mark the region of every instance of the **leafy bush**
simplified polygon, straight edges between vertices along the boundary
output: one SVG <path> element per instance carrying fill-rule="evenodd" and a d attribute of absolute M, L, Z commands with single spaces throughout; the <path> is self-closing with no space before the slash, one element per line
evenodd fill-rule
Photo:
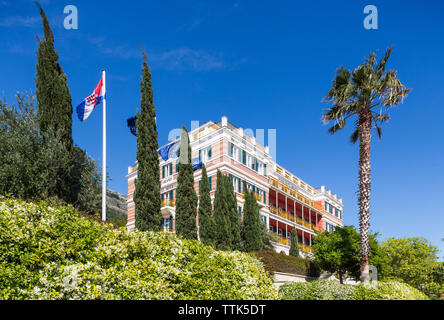
<path fill-rule="evenodd" d="M 238 252 L 229 252 L 217 251 L 194 240 L 184 240 L 172 234 L 134 231 L 130 232 L 80 216 L 77 211 L 70 206 L 63 207 L 52 205 L 47 202 L 29 203 L 19 200 L 0 198 L 0 299 L 274 299 L 278 297 L 270 279 L 259 261 L 250 255 Z"/>
<path fill-rule="evenodd" d="M 254 252 L 254 255 L 262 261 L 264 265 L 266 270 L 270 273 L 276 272 L 280 272 L 296 274 L 314 277 L 319 277 L 320 271 L 313 261 L 299 257 L 289 256 L 285 254 L 278 253 L 273 250 L 263 250 L 261 251 Z"/>
<path fill-rule="evenodd" d="M 284 300 L 354 300 L 354 291 L 352 286 L 347 285 L 343 285 L 336 281 L 323 279 L 324 280 L 318 280 L 311 282 L 288 282 L 281 286 L 279 292 L 281 293 Z"/>
<path fill-rule="evenodd" d="M 376 283 L 366 285 L 361 283 L 354 286 L 341 284 L 337 281 L 324 279 L 311 282 L 289 282 L 281 286 L 279 290 L 283 300 L 426 300 L 429 298 L 418 290 L 404 283 L 395 281 L 386 281 L 388 282 L 379 281 Z"/>
<path fill-rule="evenodd" d="M 405 283 L 398 281 L 378 281 L 376 285 L 365 286 L 364 284 L 360 283 L 355 288 L 355 299 L 360 300 L 428 300 L 428 297 L 420 291 L 413 287 Z"/>

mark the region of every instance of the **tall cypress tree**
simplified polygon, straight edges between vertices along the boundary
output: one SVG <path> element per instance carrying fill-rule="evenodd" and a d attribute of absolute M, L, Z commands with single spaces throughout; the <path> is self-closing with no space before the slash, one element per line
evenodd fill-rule
<path fill-rule="evenodd" d="M 205 165 L 203 163 L 202 168 L 202 175 L 199 190 L 199 228 L 199 233 L 200 239 L 202 243 L 210 245 L 214 245 L 215 231 L 215 225 L 212 213 L 211 197 L 210 196 L 209 182 L 207 174 Z"/>
<path fill-rule="evenodd" d="M 292 256 L 299 257 L 299 251 L 297 233 L 296 228 L 293 228 L 292 232 L 291 233 L 291 242 L 290 246 L 289 255 Z"/>
<path fill-rule="evenodd" d="M 178 173 L 176 195 L 176 214 L 175 221 L 176 233 L 187 239 L 197 239 L 196 214 L 197 216 L 197 196 L 194 187 L 194 176 L 191 159 L 191 148 L 190 146 L 188 132 L 185 126 L 183 126 L 181 134 L 181 139 L 179 152 Z"/>
<path fill-rule="evenodd" d="M 228 213 L 230 221 L 230 228 L 232 236 L 232 240 L 231 249 L 234 250 L 241 250 L 241 218 L 238 213 L 238 208 L 236 194 L 235 196 L 232 180 L 229 176 L 224 176 L 226 188 L 226 193 L 228 209 Z"/>
<path fill-rule="evenodd" d="M 58 55 L 54 47 L 54 37 L 45 13 L 39 4 L 35 2 L 39 9 L 42 20 L 44 35 L 44 39 L 38 39 L 39 45 L 37 53 L 36 76 L 35 80 L 36 84 L 36 93 L 38 104 L 38 112 L 39 130 L 45 133 L 51 131 L 54 135 L 59 131 L 61 135 L 61 140 L 70 152 L 73 146 L 72 131 L 72 109 L 71 98 L 67 82 L 67 77 L 62 68 L 58 62 Z"/>
<path fill-rule="evenodd" d="M 215 196 L 214 203 L 214 209 L 213 214 L 215 225 L 215 233 L 214 231 L 215 238 L 214 240 L 216 249 L 223 250 L 230 250 L 232 247 L 233 237 L 231 231 L 231 222 L 229 214 L 225 179 L 221 172 L 218 169 L 217 174 L 217 179 Z"/>
<path fill-rule="evenodd" d="M 253 251 L 261 250 L 263 245 L 262 242 L 262 237 L 261 222 L 259 216 L 259 207 L 252 191 L 250 191 L 244 186 L 245 194 L 245 201 L 243 210 L 244 214 L 243 227 L 244 246 L 244 250 L 248 252 Z"/>
<path fill-rule="evenodd" d="M 161 227 L 162 216 L 160 210 L 161 201 L 160 198 L 160 172 L 158 158 L 158 134 L 156 126 L 156 112 L 153 100 L 153 91 L 151 85 L 151 73 L 146 61 L 146 54 L 143 49 L 143 59 L 142 76 L 140 81 L 141 93 L 141 97 L 140 114 L 137 110 L 136 121 L 137 133 L 137 154 L 138 168 L 134 199 L 136 212 L 135 213 L 135 224 L 136 228 L 142 231 L 152 230 L 157 232 Z"/>
<path fill-rule="evenodd" d="M 58 62 L 58 55 L 54 47 L 54 37 L 45 13 L 39 4 L 35 2 L 39 9 L 42 20 L 44 39 L 38 39 L 39 44 L 37 52 L 36 77 L 35 77 L 38 108 L 37 116 L 38 116 L 39 129 L 43 137 L 51 136 L 59 139 L 66 149 L 68 154 L 65 160 L 60 159 L 60 168 L 58 171 L 58 179 L 57 184 L 53 193 L 64 200 L 70 203 L 74 202 L 77 196 L 72 186 L 74 183 L 71 171 L 74 165 L 74 161 L 72 131 L 72 109 L 71 98 L 67 82 L 67 77 L 62 68 Z"/>

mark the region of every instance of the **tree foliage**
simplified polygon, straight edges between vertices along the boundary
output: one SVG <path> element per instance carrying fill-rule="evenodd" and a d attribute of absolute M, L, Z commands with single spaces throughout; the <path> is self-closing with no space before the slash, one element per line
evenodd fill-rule
<path fill-rule="evenodd" d="M 291 234 L 291 240 L 289 254 L 291 256 L 299 257 L 299 250 L 297 233 L 296 228 L 293 228 Z"/>
<path fill-rule="evenodd" d="M 227 202 L 227 206 L 230 223 L 230 231 L 232 235 L 232 239 L 231 248 L 233 250 L 242 250 L 241 225 L 242 222 L 238 212 L 237 198 L 236 197 L 232 180 L 229 175 L 223 175 L 224 182 Z"/>
<path fill-rule="evenodd" d="M 202 172 L 199 190 L 199 211 L 198 209 L 199 233 L 200 241 L 205 244 L 214 246 L 215 230 L 215 225 L 213 216 L 212 211 L 212 207 L 210 193 L 209 182 L 207 173 L 205 165 L 203 163 L 202 168 Z"/>
<path fill-rule="evenodd" d="M 323 270 L 337 274 L 342 284 L 345 276 L 349 276 L 355 279 L 359 279 L 360 273 L 360 265 L 359 252 L 360 236 L 353 226 L 347 226 L 343 227 L 338 227 L 332 232 L 325 232 L 317 236 L 312 248 L 316 261 Z M 371 249 L 370 262 L 378 268 L 380 265 L 380 258 L 382 254 L 376 239 L 377 234 L 370 234 L 370 243 Z"/>
<path fill-rule="evenodd" d="M 438 262 L 438 251 L 437 247 L 430 244 L 425 238 L 419 237 L 413 237 L 411 238 L 390 238 L 381 243 L 386 259 L 383 274 L 384 278 L 401 280 L 423 291 L 431 297 L 435 298 L 439 297 L 440 293 L 444 293 L 444 269 L 443 262 Z"/>
<path fill-rule="evenodd" d="M 262 229 L 261 222 L 259 215 L 259 207 L 252 191 L 248 190 L 244 184 L 244 198 L 245 200 L 243 210 L 243 249 L 248 252 L 253 251 L 258 251 L 263 249 L 262 233 Z"/>
<path fill-rule="evenodd" d="M 151 75 L 149 67 L 146 61 L 146 54 L 143 50 L 143 59 L 142 76 L 140 80 L 141 99 L 140 112 L 137 112 L 137 116 L 136 124 L 138 132 L 137 137 L 137 159 L 138 163 L 137 179 L 135 185 L 134 201 L 135 203 L 135 226 L 138 230 L 145 231 L 151 230 L 156 231 L 161 229 L 162 216 L 160 210 L 161 201 L 160 196 L 160 181 L 159 179 L 160 173 L 157 148 L 158 150 L 158 134 L 156 126 L 156 112 L 153 100 L 153 91 L 151 85 Z"/>
<path fill-rule="evenodd" d="M 222 250 L 229 250 L 232 248 L 233 236 L 231 232 L 231 222 L 226 192 L 226 185 L 224 177 L 222 173 L 218 169 L 217 174 L 217 180 L 215 196 L 214 203 L 214 209 L 213 214 L 216 228 L 215 229 L 215 245 L 217 249 Z"/>
<path fill-rule="evenodd" d="M 82 149 L 76 146 L 73 147 L 75 161 L 71 162 L 71 156 L 67 154 L 65 146 L 60 138 L 62 134 L 57 134 L 40 131 L 38 118 L 35 106 L 35 98 L 31 95 L 17 95 L 17 105 L 8 106 L 5 102 L 0 101 L 0 164 L 0 194 L 6 194 L 10 193 L 17 197 L 30 200 L 51 199 L 60 199 L 58 187 L 63 184 L 72 183 L 65 188 L 71 190 L 70 203 L 87 214 L 95 214 L 100 208 L 100 181 L 101 177 L 97 170 L 95 161 L 88 157 Z M 67 181 L 59 175 L 60 171 L 68 171 L 72 173 L 73 179 Z"/>
<path fill-rule="evenodd" d="M 70 203 L 74 203 L 76 192 L 70 189 L 76 182 L 70 181 L 76 178 L 71 171 L 74 160 L 72 132 L 72 111 L 71 97 L 67 83 L 67 77 L 58 61 L 58 55 L 54 47 L 54 37 L 47 18 L 43 10 L 39 4 L 35 2 L 39 9 L 42 20 L 44 39 L 38 39 L 39 44 L 37 52 L 36 77 L 35 77 L 38 108 L 38 116 L 39 128 L 44 138 L 51 135 L 52 137 L 57 138 L 66 149 L 67 154 L 62 156 L 58 161 L 68 164 L 59 168 L 57 183 L 57 196 Z"/>
<path fill-rule="evenodd" d="M 176 212 L 175 221 L 176 233 L 187 239 L 197 239 L 197 228 L 196 224 L 197 206 L 197 196 L 194 187 L 194 174 L 191 159 L 192 152 L 189 140 L 188 132 L 185 126 L 182 129 L 180 147 L 179 152 L 178 173 L 176 195 Z"/>

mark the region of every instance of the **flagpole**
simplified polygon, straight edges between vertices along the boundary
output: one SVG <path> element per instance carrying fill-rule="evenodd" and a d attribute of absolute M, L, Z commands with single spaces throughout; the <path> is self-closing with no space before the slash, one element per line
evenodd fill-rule
<path fill-rule="evenodd" d="M 106 75 L 105 70 L 102 70 L 102 78 L 104 91 L 103 102 L 103 133 L 102 156 L 103 161 L 102 162 L 102 221 L 106 221 L 106 182 L 107 178 L 106 173 Z"/>

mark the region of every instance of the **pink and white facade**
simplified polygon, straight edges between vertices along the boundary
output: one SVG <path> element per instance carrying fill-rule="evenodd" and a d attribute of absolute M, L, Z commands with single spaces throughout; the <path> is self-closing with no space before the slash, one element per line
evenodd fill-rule
<path fill-rule="evenodd" d="M 192 153 L 192 158 L 200 158 L 206 167 L 210 185 L 210 194 L 213 201 L 215 195 L 217 170 L 231 177 L 238 202 L 238 212 L 242 218 L 244 201 L 242 192 L 243 182 L 247 182 L 247 187 L 255 192 L 260 208 L 260 216 L 270 232 L 276 233 L 278 241 L 273 244 L 276 251 L 288 253 L 291 231 L 296 228 L 298 236 L 298 243 L 303 252 L 310 252 L 313 239 L 320 232 L 333 230 L 337 226 L 343 226 L 342 217 L 343 209 L 342 200 L 321 186 L 318 190 L 274 162 L 269 152 L 269 148 L 258 143 L 256 139 L 245 134 L 242 128 L 238 128 L 229 123 L 226 117 L 222 117 L 221 121 L 217 123 L 210 121 L 189 132 Z M 163 217 L 162 229 L 174 232 L 175 224 L 175 195 L 177 184 L 177 158 L 164 160 L 159 157 L 162 205 L 161 210 Z M 133 198 L 137 173 L 137 165 L 128 168 L 128 221 L 127 225 L 128 229 L 133 229 L 135 225 L 135 208 Z M 195 188 L 197 195 L 201 176 L 201 169 L 194 171 Z"/>

